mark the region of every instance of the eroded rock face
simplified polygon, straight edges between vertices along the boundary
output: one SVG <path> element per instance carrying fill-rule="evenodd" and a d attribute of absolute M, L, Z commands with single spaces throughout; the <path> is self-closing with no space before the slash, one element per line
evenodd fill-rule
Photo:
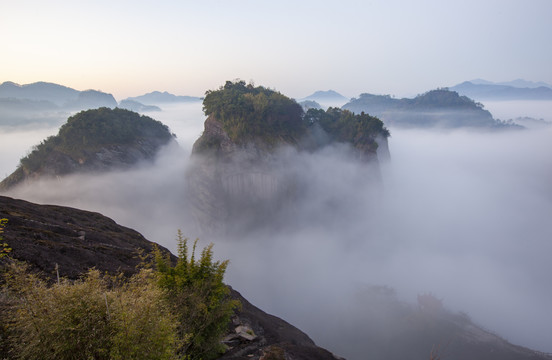
<path fill-rule="evenodd" d="M 232 142 L 218 121 L 211 116 L 205 121 L 205 132 L 196 142 L 193 149 L 193 162 L 188 173 L 188 180 L 190 195 L 195 213 L 197 223 L 202 232 L 218 232 L 227 230 L 228 224 L 239 218 L 254 221 L 260 216 L 264 216 L 267 209 L 276 205 L 271 202 L 282 190 L 282 180 L 275 167 L 276 159 L 266 146 L 259 142 L 250 142 L 243 145 L 239 145 Z M 255 208 L 255 214 L 248 212 Z"/>
<path fill-rule="evenodd" d="M 219 121 L 212 115 L 206 119 L 203 135 L 194 144 L 192 155 L 192 163 L 187 176 L 188 189 L 193 211 L 200 233 L 210 235 L 240 231 L 277 222 L 276 218 L 282 209 L 288 210 L 293 208 L 305 189 L 309 187 L 314 175 L 308 173 L 307 169 L 297 168 L 297 156 L 314 152 L 331 144 L 328 136 L 323 134 L 323 130 L 318 127 L 313 127 L 304 139 L 293 144 L 282 142 L 275 144 L 269 144 L 258 139 L 254 139 L 241 144 L 232 141 Z M 374 150 L 350 147 L 350 157 L 361 166 L 372 167 L 374 178 L 379 178 L 378 154 Z M 389 158 L 389 151 L 386 138 L 382 137 L 378 141 L 382 158 Z"/>

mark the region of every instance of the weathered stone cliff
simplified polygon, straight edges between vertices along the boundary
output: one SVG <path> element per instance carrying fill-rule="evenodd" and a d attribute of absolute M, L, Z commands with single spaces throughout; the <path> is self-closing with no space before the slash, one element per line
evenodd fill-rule
<path fill-rule="evenodd" d="M 297 161 L 300 157 L 307 162 L 304 155 L 318 153 L 331 147 L 339 147 L 339 152 L 347 152 L 346 156 L 337 161 L 356 161 L 361 168 L 378 162 L 378 148 L 385 159 L 388 155 L 387 139 L 389 133 L 380 120 L 365 113 L 357 114 L 336 108 L 323 109 L 310 109 L 305 113 L 297 102 L 276 91 L 239 81 L 228 82 L 217 90 L 207 92 L 203 104 L 204 113 L 208 116 L 203 133 L 194 145 L 192 154 L 193 164 L 188 175 L 190 195 L 200 232 L 207 233 L 245 229 L 261 226 L 275 226 L 278 222 L 276 217 L 301 202 L 301 196 L 316 176 Z M 378 177 L 380 169 L 376 165 L 369 176 Z"/>
<path fill-rule="evenodd" d="M 265 143 L 258 141 L 251 141 L 244 144 L 237 144 L 231 140 L 219 121 L 212 115 L 206 119 L 204 133 L 195 143 L 192 151 L 193 163 L 188 174 L 188 179 L 190 194 L 199 226 L 203 230 L 213 231 L 224 230 L 234 222 L 239 221 L 256 222 L 266 215 L 267 210 L 278 206 L 278 196 L 286 190 L 284 186 L 285 180 L 278 171 L 279 162 L 276 156 Z M 212 144 L 218 144 L 205 150 L 205 143 Z"/>
<path fill-rule="evenodd" d="M 300 201 L 304 188 L 309 186 L 308 179 L 312 176 L 303 169 L 292 168 L 295 159 L 300 152 L 310 153 L 334 143 L 328 134 L 317 125 L 312 126 L 301 140 L 293 143 L 282 141 L 276 144 L 264 142 L 258 138 L 239 143 L 232 140 L 216 117 L 211 114 L 205 121 L 203 134 L 194 144 L 192 154 L 192 164 L 188 173 L 189 196 L 200 232 L 209 234 L 234 232 L 259 226 L 274 226 L 276 213 L 284 208 L 291 209 L 296 201 Z M 369 181 L 380 177 L 378 158 L 389 159 L 389 151 L 386 136 L 379 135 L 374 140 L 375 146 L 351 146 L 350 155 L 360 166 L 372 169 Z"/>

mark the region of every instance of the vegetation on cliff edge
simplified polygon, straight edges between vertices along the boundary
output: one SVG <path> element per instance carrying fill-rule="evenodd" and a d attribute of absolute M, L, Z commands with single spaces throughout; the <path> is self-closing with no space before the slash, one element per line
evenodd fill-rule
<path fill-rule="evenodd" d="M 0 290 L 0 309 L 1 315 L 0 348 L 4 359 L 210 359 L 219 355 L 221 338 L 228 325 L 229 319 L 238 303 L 229 297 L 229 289 L 222 282 L 227 263 L 213 260 L 212 245 L 205 248 L 198 259 L 195 254 L 196 242 L 188 258 L 187 241 L 179 232 L 179 256 L 176 266 L 172 264 L 169 256 L 155 251 L 155 263 L 143 268 L 131 278 L 102 276 L 98 270 L 92 269 L 79 280 L 58 279 L 54 284 L 50 284 L 37 275 L 28 271 L 26 266 L 8 258 L 3 259 L 3 284 Z"/>

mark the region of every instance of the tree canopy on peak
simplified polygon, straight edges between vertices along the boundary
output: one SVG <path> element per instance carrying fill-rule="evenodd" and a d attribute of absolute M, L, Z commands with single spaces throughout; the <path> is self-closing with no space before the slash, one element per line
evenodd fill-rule
<path fill-rule="evenodd" d="M 206 116 L 212 115 L 223 125 L 224 129 L 233 141 L 240 143 L 259 138 L 269 143 L 275 143 L 281 140 L 294 143 L 306 132 L 307 125 L 303 120 L 303 111 L 301 106 L 295 101 L 276 91 L 251 84 L 246 84 L 245 81 L 238 80 L 233 82 L 228 81 L 217 90 L 207 90 L 203 103 L 203 110 Z"/>
<path fill-rule="evenodd" d="M 55 151 L 71 155 L 78 155 L 88 151 L 94 151 L 104 146 L 115 145 L 124 145 L 131 144 L 143 138 L 155 138 L 168 141 L 173 136 L 167 126 L 158 121 L 131 111 L 118 108 L 113 109 L 104 107 L 96 109 L 82 111 L 68 118 L 67 122 L 61 126 L 58 135 L 49 137 L 34 148 L 32 152 L 21 160 L 21 165 L 32 171 L 39 168 L 50 152 Z"/>

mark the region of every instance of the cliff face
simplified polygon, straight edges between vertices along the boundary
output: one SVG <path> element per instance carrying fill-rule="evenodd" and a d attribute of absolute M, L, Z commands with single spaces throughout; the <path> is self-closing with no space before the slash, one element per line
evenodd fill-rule
<path fill-rule="evenodd" d="M 296 143 L 281 142 L 277 145 L 256 139 L 241 143 L 234 142 L 214 115 L 210 115 L 206 120 L 203 134 L 194 145 L 192 155 L 192 164 L 187 175 L 189 193 L 196 222 L 201 233 L 208 234 L 233 233 L 261 226 L 277 227 L 280 225 L 278 215 L 283 212 L 290 213 L 310 185 L 310 181 L 316 181 L 306 169 L 297 168 L 297 158 L 318 150 L 333 143 L 331 137 L 316 125 L 310 128 L 304 138 Z M 387 136 L 379 135 L 374 140 L 375 146 L 351 146 L 349 155 L 352 160 L 358 162 L 358 166 L 371 169 L 367 180 L 378 184 L 380 179 L 379 158 L 383 161 L 390 159 Z"/>
<path fill-rule="evenodd" d="M 277 206 L 278 202 L 274 201 L 284 189 L 284 180 L 278 172 L 278 162 L 275 154 L 270 151 L 268 146 L 260 141 L 251 141 L 244 144 L 237 144 L 231 140 L 219 121 L 212 115 L 206 119 L 204 133 L 195 143 L 193 149 L 193 163 L 188 174 L 190 193 L 196 216 L 196 221 L 201 229 L 208 232 L 224 231 L 232 223 L 238 221 L 256 222 L 266 215 L 268 210 Z M 218 144 L 205 152 L 205 144 Z"/>

